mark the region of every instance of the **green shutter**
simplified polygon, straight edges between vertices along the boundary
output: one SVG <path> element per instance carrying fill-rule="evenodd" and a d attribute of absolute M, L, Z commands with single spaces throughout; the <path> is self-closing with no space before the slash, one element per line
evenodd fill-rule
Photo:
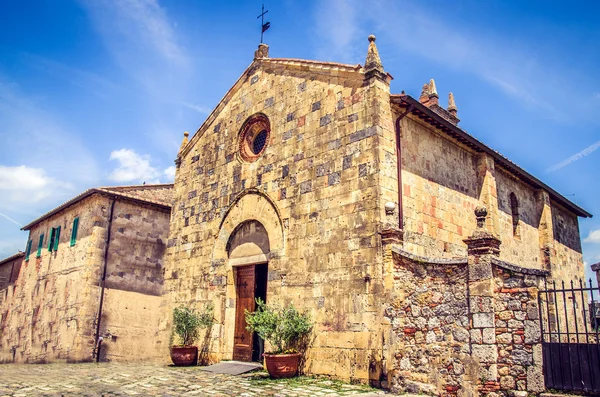
<path fill-rule="evenodd" d="M 26 261 L 30 260 L 29 259 L 32 244 L 32 240 L 29 240 L 27 244 L 26 253 Z"/>
<path fill-rule="evenodd" d="M 54 246 L 54 251 L 57 251 L 59 245 L 59 241 L 60 237 L 61 226 L 59 226 L 56 228 L 56 232 Z"/>
<path fill-rule="evenodd" d="M 41 255 L 43 244 L 44 238 L 44 234 L 41 234 L 39 240 L 39 242 L 37 250 L 37 255 L 35 256 L 40 257 Z"/>
<path fill-rule="evenodd" d="M 54 243 L 55 234 L 56 230 L 55 228 L 51 228 L 49 236 L 48 245 L 48 251 L 52 252 L 53 247 Z"/>
<path fill-rule="evenodd" d="M 70 246 L 74 246 L 76 243 L 78 228 L 79 219 L 77 216 L 73 221 L 72 231 L 71 236 Z"/>

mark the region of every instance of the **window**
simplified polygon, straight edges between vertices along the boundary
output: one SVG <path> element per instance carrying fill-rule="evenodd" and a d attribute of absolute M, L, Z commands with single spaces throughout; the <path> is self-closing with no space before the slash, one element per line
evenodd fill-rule
<path fill-rule="evenodd" d="M 270 134 L 270 123 L 268 118 L 263 114 L 255 114 L 246 120 L 243 125 L 239 135 L 239 139 L 238 143 L 239 147 L 239 153 L 242 159 L 247 162 L 252 162 L 257 160 L 264 152 L 269 142 Z"/>
<path fill-rule="evenodd" d="M 71 236 L 70 242 L 70 246 L 74 246 L 76 243 L 78 228 L 79 219 L 77 216 L 73 221 L 72 231 Z"/>
<path fill-rule="evenodd" d="M 57 251 L 59 243 L 60 236 L 61 226 L 58 226 L 56 229 L 56 234 L 54 244 L 54 251 Z"/>
<path fill-rule="evenodd" d="M 48 242 L 48 251 L 51 252 L 52 252 L 54 246 L 54 242 L 56 231 L 56 229 L 55 228 L 51 228 L 50 230 Z"/>
<path fill-rule="evenodd" d="M 37 249 L 37 253 L 36 257 L 41 257 L 41 255 L 44 239 L 44 234 L 42 233 L 39 238 L 38 248 Z"/>
<path fill-rule="evenodd" d="M 29 259 L 30 254 L 32 245 L 32 240 L 29 240 L 27 244 L 26 251 L 26 256 L 25 260 L 28 261 Z"/>
<path fill-rule="evenodd" d="M 58 226 L 54 228 L 51 228 L 48 246 L 48 252 L 57 251 L 59 243 L 61 226 Z"/>
<path fill-rule="evenodd" d="M 511 193 L 510 196 L 510 202 L 512 218 L 513 234 L 513 235 L 518 237 L 519 235 L 519 207 L 518 200 L 515 194 L 516 193 Z"/>

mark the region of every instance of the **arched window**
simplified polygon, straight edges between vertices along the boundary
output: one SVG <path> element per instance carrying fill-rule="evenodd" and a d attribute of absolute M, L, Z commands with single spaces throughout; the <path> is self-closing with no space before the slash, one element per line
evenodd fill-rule
<path fill-rule="evenodd" d="M 519 205 L 518 200 L 514 192 L 510 194 L 510 202 L 512 218 L 513 234 L 515 236 L 519 236 Z"/>

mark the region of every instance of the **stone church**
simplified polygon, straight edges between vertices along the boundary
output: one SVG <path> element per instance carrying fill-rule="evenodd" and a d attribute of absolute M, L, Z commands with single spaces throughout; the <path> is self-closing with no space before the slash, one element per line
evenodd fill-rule
<path fill-rule="evenodd" d="M 484 381 L 489 390 L 539 390 L 541 360 L 528 322 L 537 314 L 526 298 L 507 309 L 505 302 L 516 300 L 500 294 L 527 293 L 531 278 L 578 279 L 584 276 L 578 218 L 592 215 L 460 128 L 456 103 L 450 93 L 447 108 L 442 107 L 434 80 L 424 85 L 420 98 L 390 93 L 391 76 L 382 65 L 374 37 L 370 35 L 365 65 L 359 65 L 270 57 L 268 45 L 260 44 L 253 61 L 191 138 L 186 133 L 178 154 L 168 246 L 166 253 L 162 331 L 166 347 L 170 326 L 169 311 L 178 304 L 214 307 L 215 321 L 207 348 L 211 360 L 256 360 L 261 352 L 255 337 L 245 329 L 244 309 L 253 310 L 256 297 L 310 311 L 315 325 L 303 370 L 399 389 L 411 382 L 432 385 L 434 393 L 465 393 L 468 381 Z M 491 288 L 516 274 L 522 275 L 523 289 Z M 493 318 L 500 307 L 513 322 Z M 469 273 L 471 266 L 490 266 L 484 273 Z"/>

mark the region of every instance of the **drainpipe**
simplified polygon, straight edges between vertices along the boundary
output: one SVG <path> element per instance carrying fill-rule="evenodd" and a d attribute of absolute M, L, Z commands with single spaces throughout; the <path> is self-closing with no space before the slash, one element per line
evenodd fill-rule
<path fill-rule="evenodd" d="M 413 105 L 409 105 L 406 111 L 397 118 L 395 123 L 396 141 L 397 170 L 398 190 L 398 215 L 399 229 L 402 230 L 403 228 L 403 203 L 402 180 L 402 167 L 401 162 L 402 158 L 401 153 L 401 120 L 409 113 L 413 110 Z"/>
<path fill-rule="evenodd" d="M 100 356 L 100 350 L 102 339 L 99 334 L 101 325 L 101 318 L 103 306 L 106 273 L 107 271 L 107 259 L 109 250 L 109 246 L 111 234 L 111 229 L 113 218 L 114 208 L 116 200 L 116 197 L 113 197 L 110 208 L 108 220 L 108 224 L 103 259 L 103 269 L 102 276 L 100 282 L 101 291 L 100 296 L 98 312 L 97 319 L 97 324 L 95 338 L 96 362 L 99 362 Z"/>

